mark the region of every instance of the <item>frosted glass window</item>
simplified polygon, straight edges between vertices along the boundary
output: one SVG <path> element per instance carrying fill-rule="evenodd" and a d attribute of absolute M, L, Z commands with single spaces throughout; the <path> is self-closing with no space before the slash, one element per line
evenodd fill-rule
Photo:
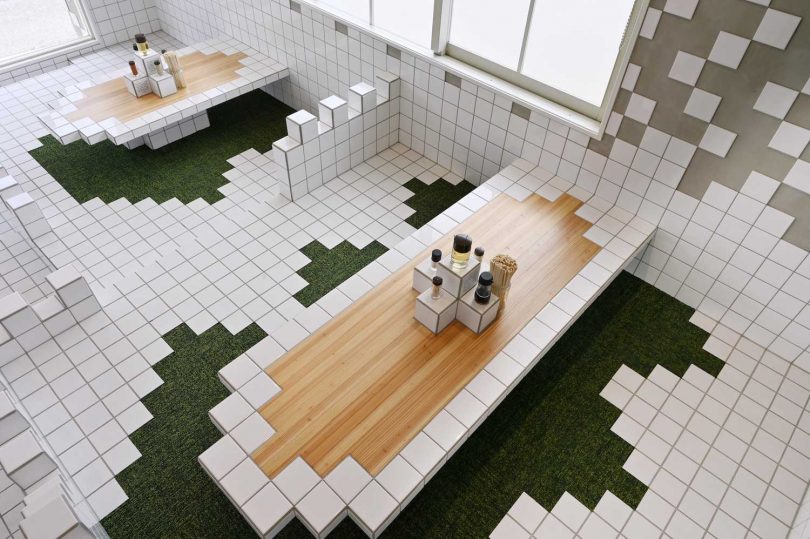
<path fill-rule="evenodd" d="M 326 5 L 339 13 L 351 16 L 365 23 L 369 23 L 370 13 L 370 5 L 369 0 L 319 0 L 319 3 Z"/>
<path fill-rule="evenodd" d="M 0 30 L 3 46 L 0 50 L 0 64 L 12 63 L 53 50 L 70 46 L 92 38 L 89 28 L 86 23 L 82 9 L 76 0 L 0 0 Z"/>
<path fill-rule="evenodd" d="M 633 6 L 633 0 L 535 0 L 535 4 L 525 51 L 522 74 L 596 106 L 600 106 L 605 95 Z"/>
<path fill-rule="evenodd" d="M 410 41 L 422 47 L 429 48 L 431 43 L 432 22 L 433 14 L 433 0 L 373 0 L 373 25 Z"/>
<path fill-rule="evenodd" d="M 512 70 L 517 70 L 524 35 L 530 2 L 529 0 L 454 0 L 450 27 L 449 42 L 453 45 Z"/>

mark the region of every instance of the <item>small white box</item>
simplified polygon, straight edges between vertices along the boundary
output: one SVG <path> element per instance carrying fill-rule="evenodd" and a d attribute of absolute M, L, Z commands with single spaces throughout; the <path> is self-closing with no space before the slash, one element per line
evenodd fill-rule
<path fill-rule="evenodd" d="M 152 92 L 162 98 L 169 96 L 177 92 L 176 84 L 172 75 L 168 73 L 164 73 L 163 75 L 158 75 L 154 74 L 149 76 L 149 84 Z"/>
<path fill-rule="evenodd" d="M 316 138 L 318 134 L 318 119 L 312 114 L 304 110 L 299 111 L 286 117 L 286 121 L 288 136 L 299 143 L 306 143 Z"/>
<path fill-rule="evenodd" d="M 369 111 L 376 107 L 376 89 L 368 84 L 361 82 L 349 88 L 349 107 L 359 112 L 364 113 Z"/>
<path fill-rule="evenodd" d="M 160 60 L 160 54 L 151 49 L 147 49 L 144 54 L 137 52 L 133 52 L 132 58 L 135 62 L 140 77 L 142 75 L 147 76 L 156 73 L 156 67 L 153 63 L 157 60 Z"/>
<path fill-rule="evenodd" d="M 482 333 L 497 317 L 499 305 L 499 299 L 496 295 L 491 295 L 490 300 L 487 304 L 481 304 L 476 302 L 474 298 L 475 289 L 469 291 L 459 300 L 456 317 L 459 321 L 472 330 L 477 333 Z"/>
<path fill-rule="evenodd" d="M 321 122 L 333 128 L 348 122 L 348 104 L 345 100 L 333 95 L 324 99 L 319 102 L 319 118 Z"/>
<path fill-rule="evenodd" d="M 443 280 L 443 288 L 456 298 L 460 298 L 476 285 L 477 280 L 480 268 L 480 263 L 475 258 L 471 257 L 466 266 L 460 270 L 452 267 L 451 259 L 450 255 L 446 255 L 439 263 L 438 274 Z"/>
<path fill-rule="evenodd" d="M 434 333 L 437 334 L 454 321 L 456 315 L 457 299 L 443 290 L 441 296 L 437 299 L 431 298 L 432 290 L 432 285 L 431 288 L 422 293 L 417 296 L 414 315 L 415 319 L 424 325 Z"/>
<path fill-rule="evenodd" d="M 125 85 L 130 94 L 134 95 L 136 97 L 140 97 L 148 94 L 152 92 L 148 77 L 140 72 L 137 76 L 134 76 L 130 73 L 123 75 Z"/>

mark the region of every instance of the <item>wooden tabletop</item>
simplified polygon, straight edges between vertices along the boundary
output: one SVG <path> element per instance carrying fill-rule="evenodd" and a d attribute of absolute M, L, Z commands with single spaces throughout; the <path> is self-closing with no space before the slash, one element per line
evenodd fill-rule
<path fill-rule="evenodd" d="M 247 56 L 241 51 L 227 56 L 221 52 L 206 55 L 200 52 L 195 52 L 179 58 L 186 79 L 187 87 L 163 99 L 154 94 L 149 94 L 138 98 L 129 93 L 122 78 L 116 78 L 101 84 L 83 90 L 84 97 L 73 103 L 78 109 L 64 116 L 71 122 L 87 117 L 97 122 L 113 117 L 124 123 L 194 95 L 200 94 L 240 77 L 236 71 L 245 66 L 238 62 Z"/>
<path fill-rule="evenodd" d="M 592 225 L 574 214 L 581 202 L 565 194 L 552 203 L 534 194 L 522 202 L 501 194 L 444 237 L 396 272 L 268 368 L 267 372 L 283 390 L 259 410 L 277 433 L 251 455 L 253 460 L 272 478 L 299 455 L 323 477 L 349 455 L 375 476 L 542 308 L 600 249 L 581 235 Z M 486 331 L 478 335 L 456 321 L 437 336 L 412 318 L 416 293 L 411 287 L 413 267 L 437 247 L 447 252 L 457 231 L 471 234 L 474 244 L 486 247 L 487 258 L 500 253 L 512 255 L 519 263 L 505 310 Z"/>

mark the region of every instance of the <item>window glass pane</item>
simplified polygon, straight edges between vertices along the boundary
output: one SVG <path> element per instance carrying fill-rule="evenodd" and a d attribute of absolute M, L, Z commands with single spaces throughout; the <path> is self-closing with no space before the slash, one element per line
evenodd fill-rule
<path fill-rule="evenodd" d="M 339 14 L 345 14 L 353 17 L 365 23 L 369 23 L 369 13 L 370 5 L 369 0 L 320 0 L 319 3 L 329 6 L 329 11 L 335 11 Z"/>
<path fill-rule="evenodd" d="M 374 0 L 374 16 L 373 25 L 406 39 L 425 48 L 429 48 L 431 39 L 433 10 L 433 0 Z"/>
<path fill-rule="evenodd" d="M 85 38 L 90 34 L 81 24 L 75 25 L 64 0 L 0 0 L 0 30 L 3 46 L 0 50 L 0 63 L 13 60 L 63 45 L 68 45 Z"/>
<path fill-rule="evenodd" d="M 601 106 L 633 6 L 633 0 L 536 0 L 525 53 L 522 74 L 597 106 Z"/>
<path fill-rule="evenodd" d="M 513 70 L 517 69 L 525 28 L 529 5 L 529 0 L 454 0 L 453 4 L 449 42 L 471 53 Z M 562 3 L 568 0 L 558 0 Z"/>

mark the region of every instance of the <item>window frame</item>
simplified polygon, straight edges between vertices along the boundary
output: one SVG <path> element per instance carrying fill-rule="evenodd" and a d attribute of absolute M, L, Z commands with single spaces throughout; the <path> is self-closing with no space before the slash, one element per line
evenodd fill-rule
<path fill-rule="evenodd" d="M 403 51 L 477 85 L 506 96 L 514 102 L 540 113 L 549 118 L 597 139 L 603 136 L 626 69 L 646 15 L 650 0 L 634 0 L 634 5 L 601 107 L 579 100 L 585 107 L 580 107 L 573 96 L 527 77 L 521 80 L 503 71 L 510 71 L 473 54 L 467 62 L 457 56 L 464 57 L 464 51 L 449 46 L 458 56 L 447 54 L 449 31 L 453 0 L 434 0 L 434 13 L 430 47 L 423 47 L 395 34 L 373 25 L 373 0 L 369 0 L 369 22 L 364 21 L 351 14 L 317 0 L 288 0 L 305 6 L 334 20 L 387 42 Z"/>
<path fill-rule="evenodd" d="M 75 26 L 77 22 L 85 28 L 88 34 L 87 36 L 55 46 L 35 50 L 5 59 L 0 59 L 0 73 L 5 73 L 59 56 L 71 53 L 98 43 L 97 30 L 94 23 L 89 15 L 85 0 L 63 0 L 70 15 Z"/>
<path fill-rule="evenodd" d="M 434 32 L 432 47 L 435 54 L 448 56 L 501 79 L 601 123 L 609 114 L 621 83 L 620 78 L 625 70 L 650 0 L 634 0 L 633 5 L 601 104 L 596 105 L 521 73 L 523 66 L 530 26 L 534 10 L 535 0 L 530 0 L 517 69 L 513 70 L 471 52 L 449 42 L 452 19 L 452 0 L 435 0 L 436 4 L 445 4 L 433 12 L 435 18 L 440 11 L 441 20 L 434 22 Z"/>

